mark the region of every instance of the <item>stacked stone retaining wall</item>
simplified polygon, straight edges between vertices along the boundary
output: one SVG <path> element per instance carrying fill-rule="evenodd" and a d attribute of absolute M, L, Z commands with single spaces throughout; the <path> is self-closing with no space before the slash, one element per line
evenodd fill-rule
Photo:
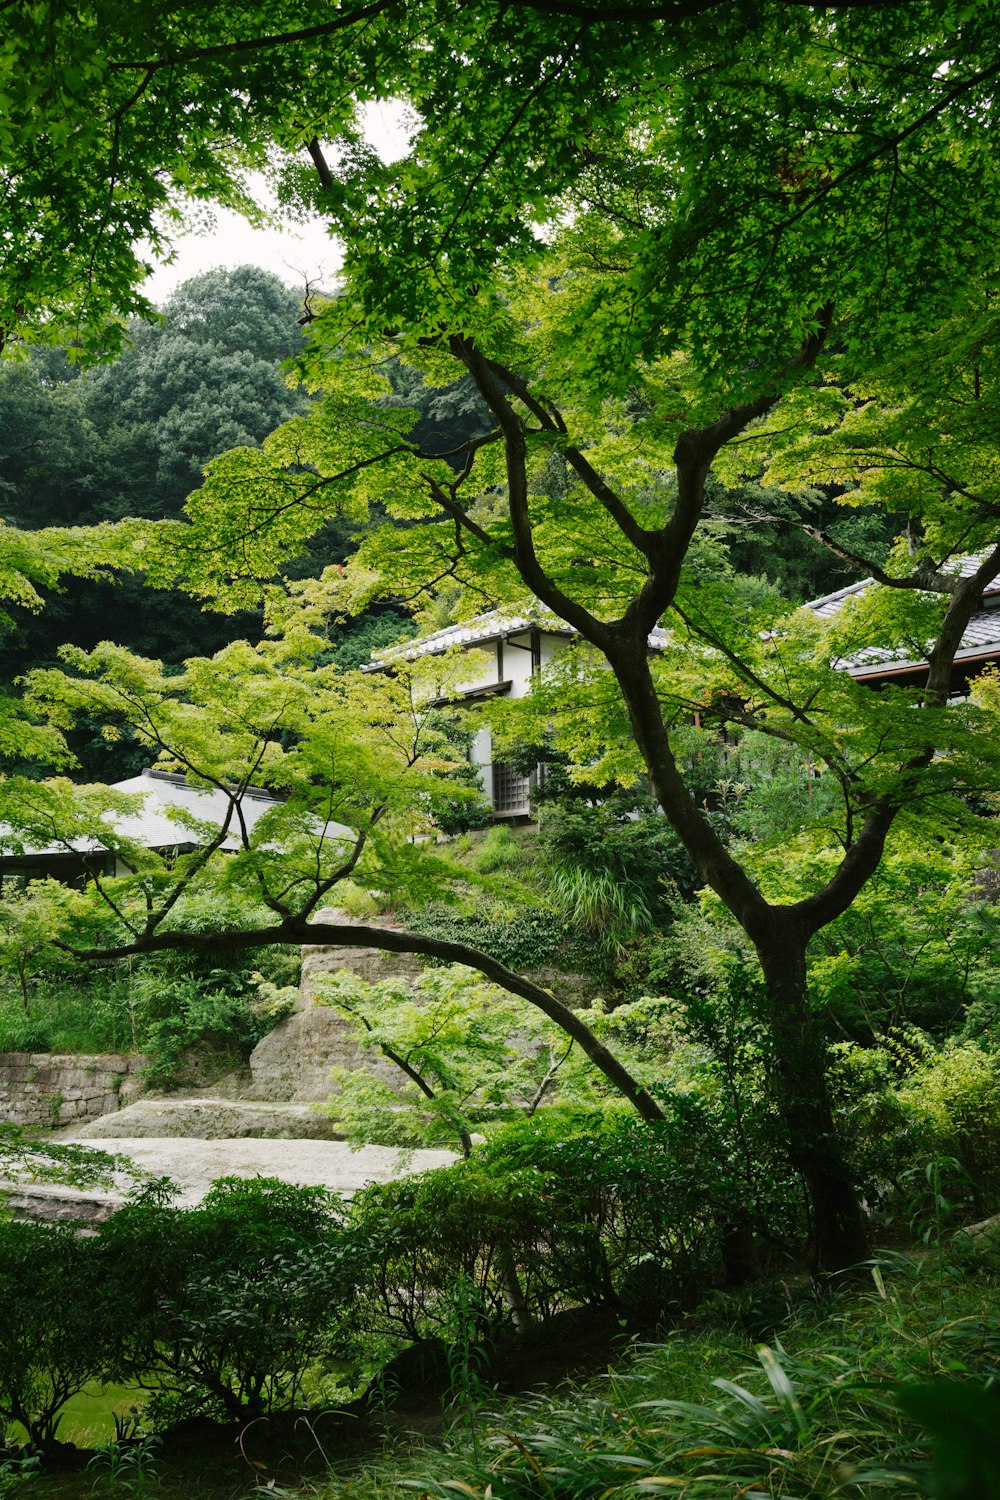
<path fill-rule="evenodd" d="M 18 1125 L 51 1128 L 81 1124 L 117 1110 L 137 1097 L 144 1085 L 138 1071 L 145 1065 L 146 1058 L 113 1054 L 85 1055 L 12 1052 L 0 1054 L 0 1120 Z"/>

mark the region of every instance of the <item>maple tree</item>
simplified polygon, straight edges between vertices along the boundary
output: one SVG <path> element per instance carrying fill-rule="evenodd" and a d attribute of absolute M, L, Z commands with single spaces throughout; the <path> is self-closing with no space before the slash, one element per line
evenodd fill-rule
<path fill-rule="evenodd" d="M 616 777 L 643 771 L 691 859 L 754 943 L 766 984 L 765 1018 L 789 1155 L 810 1192 L 818 1270 L 836 1269 L 866 1254 L 866 1227 L 826 1094 L 824 1036 L 808 1004 L 805 953 L 812 936 L 846 910 L 879 863 L 895 821 L 993 774 L 975 711 L 946 712 L 954 654 L 985 585 L 1000 572 L 994 469 L 987 448 L 996 408 L 989 355 L 996 333 L 989 248 L 1000 194 L 990 129 L 997 64 L 994 7 L 958 3 L 722 6 L 703 0 L 597 7 L 572 0 L 527 0 L 493 7 L 378 3 L 323 14 L 304 4 L 164 17 L 139 39 L 130 7 L 107 7 L 118 24 L 80 95 L 102 98 L 94 163 L 134 145 L 132 188 L 142 213 L 164 202 L 170 177 L 199 193 L 239 196 L 238 168 L 273 146 L 282 195 L 321 210 L 346 236 L 344 294 L 319 315 L 300 371 L 323 399 L 264 443 L 217 459 L 182 522 L 148 553 L 150 574 L 240 607 L 330 515 L 363 514 L 376 499 L 402 527 L 373 537 L 334 604 L 460 581 L 473 607 L 534 595 L 597 653 L 574 658 L 596 704 L 571 738 Z M 829 540 L 884 586 L 826 635 L 727 573 L 700 533 L 711 472 L 790 487 L 838 476 L 853 496 L 873 494 L 905 522 L 900 545 L 886 560 Z M 809 834 L 823 844 L 809 885 L 791 901 L 721 839 L 686 787 L 681 753 L 693 704 L 707 723 L 745 726 L 802 744 L 838 788 L 838 812 Z M 373 406 L 388 357 L 434 382 L 471 377 L 495 427 L 445 456 L 410 441 L 406 413 Z M 919 639 L 930 665 L 921 689 L 869 696 L 828 663 L 850 633 L 882 648 Z M 415 113 L 410 153 L 388 166 L 359 140 L 356 107 L 374 97 L 403 96 Z M 678 647 L 650 661 L 647 634 L 663 619 Z M 120 298 L 135 269 L 109 255 L 106 284 Z M 64 295 L 39 275 L 34 306 Z M 38 190 L 30 174 L 18 177 L 14 205 Z M 63 90 L 41 113 L 79 110 Z M 19 270 L 5 302 L 21 318 Z"/>

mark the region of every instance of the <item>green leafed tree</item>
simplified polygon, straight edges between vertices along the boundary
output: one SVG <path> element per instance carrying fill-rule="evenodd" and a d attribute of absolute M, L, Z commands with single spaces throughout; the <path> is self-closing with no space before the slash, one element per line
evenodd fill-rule
<path fill-rule="evenodd" d="M 105 725 L 109 738 L 131 735 L 164 767 L 221 796 L 221 817 L 177 812 L 178 850 L 150 850 L 121 820 L 141 812 L 141 798 L 101 786 L 80 787 L 63 778 L 41 782 L 10 776 L 0 786 L 0 813 L 7 850 L 81 846 L 112 858 L 115 874 L 96 874 L 84 891 L 44 884 L 31 888 L 20 914 L 27 930 L 45 926 L 62 952 L 88 960 L 168 950 L 213 955 L 264 946 L 322 941 L 420 954 L 470 966 L 547 1015 L 646 1118 L 660 1118 L 652 1095 L 579 1016 L 545 989 L 459 941 L 407 933 L 398 927 L 350 924 L 326 909 L 352 882 L 381 891 L 396 903 L 419 904 L 469 875 L 434 847 L 435 812 L 479 793 L 451 775 L 455 753 L 436 701 L 462 670 L 462 663 L 436 661 L 391 675 L 346 671 L 326 661 L 324 636 L 312 627 L 330 604 L 330 582 L 308 580 L 273 597 L 268 617 L 272 635 L 257 647 L 236 641 L 211 658 L 193 658 L 177 673 L 108 643 L 91 654 L 66 648 L 67 668 L 40 669 L 31 675 L 27 704 L 51 737 L 83 714 Z M 245 812 L 261 785 L 276 799 L 255 822 Z"/>
<path fill-rule="evenodd" d="M 840 16 L 776 6 L 749 28 L 744 13 L 653 26 L 658 45 L 639 78 L 636 56 L 595 57 L 591 25 L 534 60 L 547 86 L 519 92 L 520 117 L 495 106 L 478 173 L 449 171 L 470 131 L 458 115 L 425 122 L 403 167 L 356 172 L 343 191 L 366 189 L 367 211 L 348 248 L 349 292 L 320 319 L 322 334 L 303 363 L 308 378 L 332 388 L 331 344 L 348 348 L 351 391 L 368 356 L 349 330 L 362 326 L 367 347 L 444 381 L 466 371 L 495 419 L 490 437 L 468 444 L 461 474 L 398 431 L 381 439 L 363 423 L 351 458 L 348 408 L 331 399 L 295 431 L 334 507 L 357 504 L 374 482 L 399 520 L 426 522 L 369 544 L 363 561 L 381 588 L 406 594 L 447 574 L 466 585 L 471 607 L 537 596 L 594 648 L 564 670 L 563 705 L 584 679 L 599 708 L 564 732 L 577 756 L 619 778 L 644 772 L 694 864 L 748 932 L 764 970 L 772 1063 L 792 1157 L 812 1196 L 821 1267 L 860 1258 L 867 1239 L 826 1096 L 823 1042 L 808 1005 L 805 954 L 813 936 L 847 909 L 877 867 L 900 812 L 987 774 L 973 716 L 946 712 L 954 652 L 983 588 L 1000 569 L 993 517 L 995 471 L 967 444 L 929 474 L 923 451 L 949 442 L 956 401 L 975 430 L 995 405 L 981 351 L 996 335 L 983 285 L 968 236 L 994 190 L 995 168 L 981 125 L 994 64 L 974 19 L 878 9 Z M 795 489 L 834 477 L 850 500 L 878 499 L 907 522 L 907 536 L 886 564 L 852 551 L 851 561 L 883 583 L 833 635 L 843 656 L 851 639 L 887 648 L 920 633 L 932 666 L 920 692 L 873 695 L 829 667 L 830 645 L 819 626 L 721 574 L 699 538 L 712 468 L 727 482 L 767 481 Z M 733 725 L 793 740 L 825 767 L 838 801 L 825 826 L 830 860 L 808 891 L 789 903 L 726 844 L 687 790 L 678 740 L 695 711 L 711 727 Z M 240 477 L 260 532 L 272 513 L 286 547 L 310 524 L 305 505 L 294 520 L 280 434 Z M 554 223 L 544 248 L 531 226 L 543 192 L 530 125 L 543 95 L 558 146 L 543 159 Z M 193 524 L 233 524 L 237 475 L 224 463 L 199 494 Z M 969 193 L 976 190 L 945 230 L 926 210 L 929 182 L 947 195 Z M 436 52 L 429 69 L 439 112 L 459 66 Z M 662 620 L 674 644 L 651 661 L 646 636 Z M 486 29 L 479 52 L 485 72 L 498 64 Z M 972 551 L 978 563 L 964 578 L 949 563 Z M 509 215 L 500 232 L 487 221 L 502 199 Z M 317 479 L 301 480 L 304 501 L 315 503 Z M 919 365 L 928 376 L 914 392 L 908 379 Z M 888 100 L 887 76 L 907 85 Z M 426 236 L 413 249 L 413 215 Z"/>
<path fill-rule="evenodd" d="M 565 692 L 587 690 L 588 712 L 569 711 L 565 741 L 613 780 L 644 774 L 691 860 L 746 932 L 761 963 L 772 1071 L 790 1158 L 808 1187 L 818 1270 L 838 1269 L 867 1253 L 866 1225 L 830 1110 L 822 1036 L 808 1003 L 806 953 L 812 938 L 847 910 L 880 864 L 893 824 L 995 774 L 977 713 L 946 710 L 954 654 L 983 589 L 1000 571 L 994 470 L 985 436 L 995 424 L 991 236 L 1000 194 L 990 126 L 998 64 L 993 4 L 724 4 L 703 0 L 591 5 L 584 0 L 523 0 L 474 8 L 380 2 L 328 12 L 305 4 L 156 16 L 138 39 L 131 8 L 110 6 L 99 46 L 83 32 L 66 49 L 99 54 L 82 75 L 96 146 L 87 169 L 114 179 L 120 158 L 139 203 L 160 202 L 188 144 L 192 191 L 235 193 L 233 169 L 276 144 L 284 197 L 322 209 L 346 237 L 345 293 L 318 318 L 302 374 L 325 398 L 261 447 L 219 459 L 162 553 L 158 573 L 241 605 L 323 521 L 379 503 L 399 525 L 370 543 L 352 577 L 356 596 L 414 594 L 451 579 L 464 589 L 470 610 L 536 596 L 582 640 Z M 795 497 L 824 482 L 904 518 L 897 548 L 852 546 L 800 505 L 782 513 L 882 585 L 829 632 L 728 573 L 702 541 L 712 472 L 730 486 L 765 480 Z M 684 780 L 687 726 L 695 712 L 704 724 L 765 733 L 801 746 L 835 789 L 835 807 L 818 820 L 826 851 L 810 888 L 790 901 L 722 838 Z M 491 415 L 491 430 L 449 452 L 424 444 L 392 408 L 372 416 L 371 396 L 390 394 L 378 366 L 391 359 L 433 385 L 468 378 Z M 871 695 L 829 665 L 859 644 L 884 648 L 919 640 L 930 666 L 919 689 Z M 374 96 L 404 96 L 415 118 L 409 155 L 388 167 L 359 142 L 348 111 Z M 36 159 L 17 156 L 11 205 L 37 201 Z M 47 129 L 80 117 L 70 84 L 43 101 Z M 108 228 L 104 285 L 120 296 L 131 275 Z M 646 640 L 661 621 L 671 631 L 669 648 L 651 660 Z M 67 295 L 39 273 L 31 307 Z M 92 211 L 98 189 L 88 177 L 76 201 Z"/>

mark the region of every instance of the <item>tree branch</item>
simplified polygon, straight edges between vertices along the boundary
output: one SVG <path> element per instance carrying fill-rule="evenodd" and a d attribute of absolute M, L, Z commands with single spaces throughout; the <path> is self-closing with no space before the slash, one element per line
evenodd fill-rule
<path fill-rule="evenodd" d="M 639 524 L 620 497 L 596 471 L 578 448 L 571 444 L 560 444 L 560 450 L 583 483 L 599 502 L 629 541 L 645 556 L 649 556 L 652 542 L 657 533 L 648 531 Z M 525 382 L 513 372 L 494 361 L 489 361 L 490 366 L 511 390 L 532 412 L 544 429 L 556 436 L 564 436 L 567 432 L 566 424 L 555 405 L 545 406 L 533 397 Z"/>
<path fill-rule="evenodd" d="M 454 334 L 448 341 L 452 353 L 469 371 L 480 393 L 493 413 L 503 434 L 506 462 L 508 507 L 514 539 L 511 557 L 523 581 L 537 597 L 585 638 L 603 650 L 610 644 L 612 633 L 609 627 L 557 586 L 542 567 L 534 548 L 527 482 L 527 451 L 524 424 L 504 394 L 504 384 L 489 360 L 482 354 L 472 340 Z"/>
<path fill-rule="evenodd" d="M 901 769 L 902 786 L 897 796 L 880 798 L 866 815 L 860 832 L 832 879 L 823 890 L 786 908 L 797 920 L 805 932 L 810 935 L 833 920 L 849 907 L 879 863 L 890 827 L 904 804 L 913 799 L 906 789 L 907 780 L 927 767 L 933 758 L 936 746 L 928 744 L 923 750 L 909 759 Z M 984 588 L 1000 574 L 1000 548 L 999 544 L 969 577 L 958 581 L 936 641 L 928 656 L 929 669 L 924 694 L 925 707 L 942 708 L 947 702 L 955 656 L 970 619 L 978 605 Z"/>
<path fill-rule="evenodd" d="M 94 949 L 80 949 L 62 940 L 54 940 L 54 946 L 80 960 L 99 961 L 168 950 L 208 954 L 269 946 L 314 944 L 418 954 L 474 968 L 502 988 L 523 998 L 543 1013 L 576 1042 L 595 1065 L 648 1122 L 663 1119 L 663 1113 L 656 1101 L 575 1013 L 540 986 L 507 968 L 489 955 L 457 942 L 382 927 L 287 920 L 274 926 L 207 933 L 172 931 L 141 936 L 129 943 Z"/>
<path fill-rule="evenodd" d="M 738 404 L 706 427 L 685 430 L 678 438 L 673 454 L 677 475 L 677 501 L 671 518 L 653 539 L 649 551 L 652 567 L 646 584 L 630 604 L 622 620 L 627 632 L 632 632 L 634 649 L 636 637 L 644 641 L 675 598 L 682 567 L 704 508 L 705 484 L 712 463 L 719 450 L 753 421 L 764 415 L 780 397 L 782 384 L 791 375 L 812 369 L 832 327 L 833 307 L 828 301 L 816 312 L 816 328 L 806 336 L 796 354 L 781 368 L 771 389 L 750 402 Z"/>

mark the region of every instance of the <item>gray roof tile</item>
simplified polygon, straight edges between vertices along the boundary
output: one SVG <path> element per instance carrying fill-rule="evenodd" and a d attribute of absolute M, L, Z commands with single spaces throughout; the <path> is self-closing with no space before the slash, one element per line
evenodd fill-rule
<path fill-rule="evenodd" d="M 424 656 L 440 654 L 456 646 L 473 647 L 527 632 L 534 629 L 569 639 L 576 637 L 576 632 L 554 613 L 540 606 L 525 613 L 512 613 L 496 610 L 444 628 L 424 637 L 390 646 L 375 653 L 370 670 L 399 661 L 414 660 Z M 651 649 L 662 650 L 667 642 L 667 632 L 657 626 L 648 636 Z"/>
<path fill-rule="evenodd" d="M 993 655 L 1000 655 L 1000 608 L 995 604 L 974 614 L 964 633 L 955 658 L 956 663 L 978 660 Z M 915 657 L 903 650 L 896 651 L 871 647 L 860 651 L 838 663 L 841 668 L 858 676 L 876 675 L 880 669 L 899 671 L 924 666 L 926 657 Z M 859 596 L 877 585 L 869 578 L 809 602 L 804 606 L 823 620 L 832 620 L 850 598 Z M 968 578 L 983 559 L 977 555 L 954 560 L 947 565 L 949 572 Z M 1000 599 L 1000 581 L 994 581 L 984 593 L 984 599 Z"/>

